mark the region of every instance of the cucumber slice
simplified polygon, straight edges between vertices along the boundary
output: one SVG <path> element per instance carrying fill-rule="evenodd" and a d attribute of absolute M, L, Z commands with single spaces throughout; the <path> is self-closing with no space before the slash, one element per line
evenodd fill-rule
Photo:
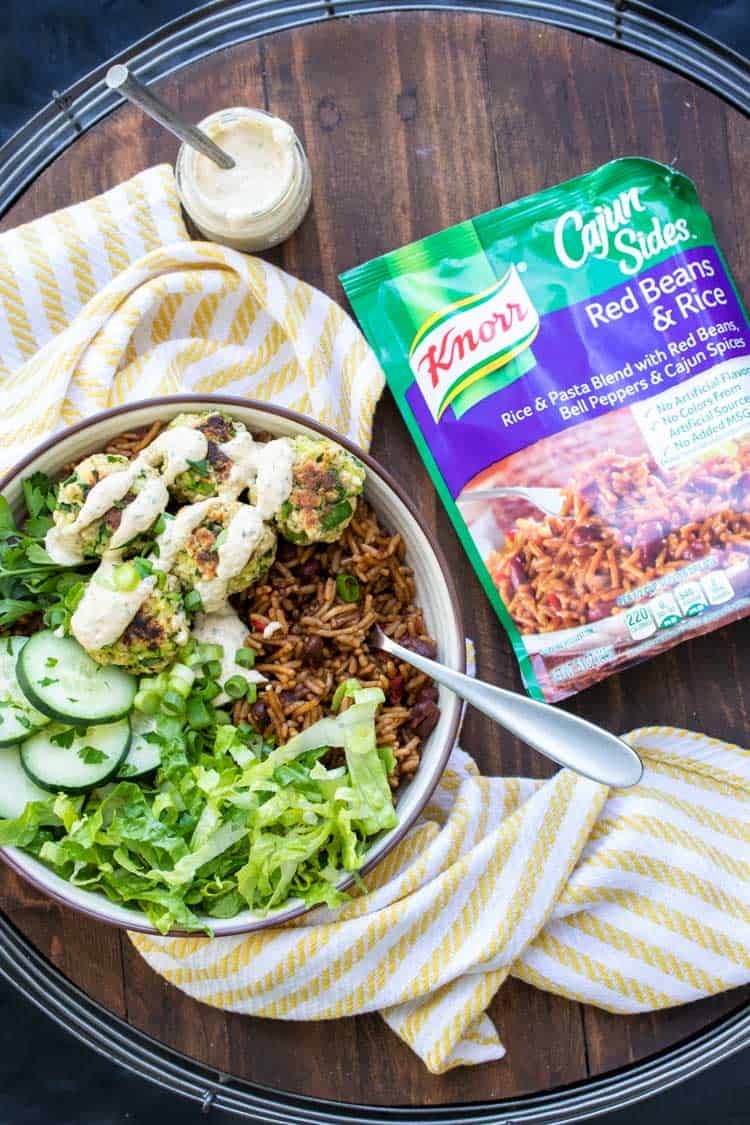
<path fill-rule="evenodd" d="M 0 639 L 0 747 L 13 745 L 25 739 L 49 722 L 49 717 L 33 707 L 20 688 L 16 676 L 16 667 L 19 653 L 27 642 L 28 638 L 21 636 L 13 636 Z"/>
<path fill-rule="evenodd" d="M 18 745 L 0 748 L 0 818 L 14 819 L 22 814 L 28 803 L 38 801 L 48 801 L 51 795 L 39 787 L 31 780 L 22 767 Z"/>
<path fill-rule="evenodd" d="M 60 637 L 48 630 L 33 635 L 21 650 L 16 671 L 18 682 L 25 696 L 39 711 L 53 719 L 76 726 L 110 723 L 128 714 L 137 690 L 137 679 L 118 667 L 101 665 L 95 662 L 73 637 Z"/>
<path fill-rule="evenodd" d="M 31 780 L 43 789 L 53 792 L 82 793 L 102 785 L 115 775 L 127 755 L 131 736 L 129 720 L 125 718 L 110 724 L 91 726 L 87 730 L 53 723 L 27 740 L 21 747 L 21 765 Z"/>
<path fill-rule="evenodd" d="M 118 779 L 132 779 L 153 771 L 161 764 L 161 743 L 149 740 L 156 732 L 156 718 L 142 713 L 134 709 L 130 716 L 131 730 L 131 741 L 126 758 L 119 768 L 117 775 Z"/>

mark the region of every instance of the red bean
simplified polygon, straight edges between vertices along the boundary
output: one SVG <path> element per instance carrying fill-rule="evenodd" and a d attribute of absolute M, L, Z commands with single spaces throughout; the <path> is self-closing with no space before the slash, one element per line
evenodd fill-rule
<path fill-rule="evenodd" d="M 575 528 L 571 536 L 571 540 L 574 546 L 581 546 L 587 543 L 601 540 L 601 529 L 595 525 L 587 524 L 583 524 Z"/>
<path fill-rule="evenodd" d="M 256 729 L 263 730 L 267 724 L 268 720 L 267 707 L 264 701 L 258 700 L 251 708 L 252 719 Z"/>
<path fill-rule="evenodd" d="M 654 565 L 662 548 L 665 535 L 667 530 L 663 523 L 659 521 L 646 521 L 638 527 L 633 542 L 635 547 L 639 545 L 642 565 L 648 567 Z"/>
<path fill-rule="evenodd" d="M 521 586 L 528 584 L 528 578 L 524 567 L 520 557 L 516 556 L 510 561 L 509 568 L 509 573 L 511 585 L 514 591 L 518 590 Z"/>
<path fill-rule="evenodd" d="M 437 647 L 435 642 L 431 639 L 406 636 L 398 641 L 404 648 L 430 659 L 434 659 L 437 653 Z"/>
<path fill-rule="evenodd" d="M 636 532 L 634 539 L 636 545 L 664 539 L 667 529 L 661 521 L 655 520 L 648 520 L 640 524 Z"/>
<path fill-rule="evenodd" d="M 416 703 L 421 703 L 428 702 L 437 703 L 439 696 L 438 688 L 433 682 L 429 682 L 421 687 L 416 696 Z"/>
<path fill-rule="evenodd" d="M 307 583 L 314 581 L 317 577 L 319 572 L 320 566 L 319 560 L 314 556 L 310 556 L 300 567 L 297 573 L 302 580 Z"/>
<path fill-rule="evenodd" d="M 299 684 L 293 688 L 281 691 L 279 697 L 281 703 L 283 707 L 288 707 L 292 704 L 300 701 L 306 696 L 306 690 L 303 685 Z"/>
<path fill-rule="evenodd" d="M 594 599 L 587 607 L 587 618 L 588 622 L 595 622 L 604 619 L 610 615 L 611 607 L 611 603 L 600 599 Z"/>
<path fill-rule="evenodd" d="M 396 706 L 400 704 L 403 697 L 404 689 L 404 677 L 400 675 L 395 675 L 389 679 L 387 695 L 388 701 L 391 705 Z"/>
<path fill-rule="evenodd" d="M 435 727 L 440 717 L 440 709 L 434 702 L 426 701 L 415 704 L 412 708 L 409 720 L 409 727 L 422 739 L 426 739 Z"/>
<path fill-rule="evenodd" d="M 323 638 L 314 634 L 306 637 L 303 646 L 302 654 L 304 662 L 312 668 L 316 668 L 320 667 L 324 660 L 324 643 Z"/>

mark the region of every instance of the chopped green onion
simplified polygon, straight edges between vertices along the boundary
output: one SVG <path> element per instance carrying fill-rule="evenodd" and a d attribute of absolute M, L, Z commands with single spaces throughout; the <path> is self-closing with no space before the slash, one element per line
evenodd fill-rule
<path fill-rule="evenodd" d="M 183 713 L 185 709 L 185 701 L 181 695 L 172 690 L 166 691 L 161 700 L 161 709 L 168 715 L 179 715 Z"/>
<path fill-rule="evenodd" d="M 347 574 L 339 574 L 336 579 L 336 591 L 341 600 L 346 603 L 354 603 L 358 601 L 360 596 L 360 584 L 355 576 Z"/>
<path fill-rule="evenodd" d="M 225 529 L 221 531 L 214 542 L 214 546 L 217 550 L 227 542 L 228 536 L 228 529 Z"/>
<path fill-rule="evenodd" d="M 202 662 L 206 663 L 210 661 L 221 661 L 224 654 L 224 650 L 223 645 L 202 643 L 198 647 Z"/>
<path fill-rule="evenodd" d="M 246 695 L 248 687 L 247 681 L 241 675 L 236 675 L 229 678 L 224 685 L 224 692 L 232 699 L 239 699 Z"/>
<path fill-rule="evenodd" d="M 139 690 L 134 697 L 133 706 L 139 711 L 148 715 L 154 715 L 158 712 L 161 702 L 161 697 L 158 693 L 148 690 Z"/>
<path fill-rule="evenodd" d="M 192 589 L 184 596 L 184 605 L 186 610 L 191 613 L 201 611 L 203 607 L 202 599 L 198 590 Z"/>
<path fill-rule="evenodd" d="M 141 557 L 137 557 L 132 560 L 132 563 L 141 579 L 144 579 L 153 573 L 153 564 L 149 559 Z"/>
<path fill-rule="evenodd" d="M 165 514 L 162 512 L 153 526 L 153 530 L 154 534 L 159 535 L 163 533 L 166 527 L 166 522 Z"/>
<path fill-rule="evenodd" d="M 202 699 L 196 697 L 192 697 L 187 700 L 186 709 L 186 716 L 188 724 L 195 729 L 204 729 L 211 726 L 213 719 L 211 713 Z"/>
<path fill-rule="evenodd" d="M 113 576 L 116 589 L 121 592 L 128 592 L 133 590 L 139 585 L 140 577 L 137 568 L 133 563 L 127 562 L 118 565 L 114 567 Z"/>
<path fill-rule="evenodd" d="M 175 664 L 170 671 L 168 683 L 170 689 L 186 699 L 189 695 L 196 677 L 194 670 L 183 664 Z"/>
<path fill-rule="evenodd" d="M 243 647 L 238 649 L 235 655 L 235 660 L 236 664 L 244 668 L 249 669 L 254 668 L 256 656 L 255 651 L 251 648 L 247 647 Z"/>
<path fill-rule="evenodd" d="M 194 694 L 207 701 L 214 699 L 221 691 L 221 686 L 214 680 L 208 679 L 201 682 L 201 686 L 194 691 Z"/>
<path fill-rule="evenodd" d="M 192 668 L 181 662 L 178 662 L 173 665 L 167 674 L 169 679 L 171 679 L 176 676 L 185 679 L 192 684 L 195 678 L 195 674 Z"/>
<path fill-rule="evenodd" d="M 253 683 L 247 684 L 246 697 L 250 704 L 254 704 L 257 700 L 257 684 Z"/>
<path fill-rule="evenodd" d="M 321 519 L 321 524 L 324 530 L 331 530 L 339 525 L 351 515 L 353 509 L 350 503 L 346 499 L 334 505 Z"/>
<path fill-rule="evenodd" d="M 159 692 L 162 695 L 169 689 L 169 677 L 167 672 L 160 672 L 154 679 L 154 690 Z"/>
<path fill-rule="evenodd" d="M 217 709 L 214 713 L 213 720 L 216 726 L 225 726 L 231 723 L 231 716 L 225 711 L 219 710 Z"/>
<path fill-rule="evenodd" d="M 222 665 L 221 660 L 209 660 L 205 665 L 204 668 L 206 675 L 215 679 L 222 675 Z"/>
<path fill-rule="evenodd" d="M 193 460 L 187 459 L 187 463 L 195 473 L 203 477 L 208 477 L 210 472 L 209 461 L 205 458 L 198 460 Z"/>

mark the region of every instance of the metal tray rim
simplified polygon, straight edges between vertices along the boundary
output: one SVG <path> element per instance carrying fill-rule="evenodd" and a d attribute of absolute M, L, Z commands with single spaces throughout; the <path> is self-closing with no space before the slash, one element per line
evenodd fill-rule
<path fill-rule="evenodd" d="M 631 1104 L 676 1085 L 741 1049 L 750 1041 L 750 1005 L 744 1006 L 676 1045 L 640 1062 L 551 1091 L 498 1101 L 424 1108 L 402 1106 L 372 1107 L 291 1094 L 220 1073 L 161 1043 L 116 1016 L 71 983 L 39 953 L 4 916 L 0 915 L 0 975 L 62 1028 L 111 1061 L 165 1089 L 212 1109 L 230 1111 L 247 1119 L 272 1125 L 328 1125 L 340 1121 L 356 1125 L 402 1125 L 415 1120 L 443 1125 L 564 1125 Z"/>
<path fill-rule="evenodd" d="M 299 0 L 214 0 L 164 25 L 72 84 L 62 93 L 53 92 L 53 98 L 0 147 L 0 217 L 35 177 L 78 136 L 121 104 L 119 97 L 103 86 L 102 78 L 112 62 L 127 62 L 143 80 L 156 81 L 214 51 L 274 31 L 326 19 L 403 10 L 468 11 L 509 16 L 543 22 L 584 33 L 667 66 L 705 86 L 746 113 L 750 113 L 750 61 L 706 34 L 640 0 L 421 0 Z"/>
<path fill-rule="evenodd" d="M 123 60 L 148 82 L 158 80 L 215 51 L 265 34 L 326 19 L 405 10 L 467 11 L 535 20 L 583 33 L 664 64 L 710 89 L 746 113 L 750 113 L 750 61 L 705 34 L 639 0 L 431 0 L 257 0 L 213 0 L 159 28 L 105 64 L 91 71 L 49 102 L 0 147 L 0 216 L 56 156 L 121 102 L 101 84 L 110 63 Z M 333 1122 L 375 1125 L 416 1120 L 451 1125 L 473 1122 L 491 1125 L 563 1125 L 632 1104 L 710 1067 L 750 1043 L 750 1003 L 670 1048 L 618 1070 L 556 1090 L 501 1101 L 426 1108 L 364 1106 L 293 1095 L 219 1073 L 144 1034 L 87 996 L 42 957 L 0 912 L 0 975 L 63 1028 L 104 1056 L 157 1085 L 201 1104 L 270 1125 L 326 1125 Z"/>

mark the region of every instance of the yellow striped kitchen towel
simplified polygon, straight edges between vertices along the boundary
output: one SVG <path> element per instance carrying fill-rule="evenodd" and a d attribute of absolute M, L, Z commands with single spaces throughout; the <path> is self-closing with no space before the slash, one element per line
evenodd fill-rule
<path fill-rule="evenodd" d="M 165 165 L 148 170 L 103 195 L 0 235 L 0 386 L 3 408 L 0 420 L 0 473 L 11 467 L 26 450 L 50 434 L 96 411 L 161 394 L 221 392 L 263 399 L 314 416 L 365 447 L 369 444 L 372 416 L 384 383 L 381 369 L 358 329 L 340 306 L 315 289 L 267 263 L 210 243 L 190 241 L 183 223 L 171 167 Z"/>
<path fill-rule="evenodd" d="M 283 928 L 230 938 L 155 938 L 132 934 L 130 939 L 155 970 L 190 995 L 209 1004 L 275 1019 L 322 1019 L 376 1010 L 433 1072 L 501 1058 L 505 1051 L 485 1009 L 509 974 L 564 996 L 622 1013 L 669 1007 L 750 981 L 750 865 L 743 852 L 750 839 L 750 752 L 700 735 L 668 728 L 644 728 L 628 736 L 646 760 L 643 781 L 631 791 L 612 791 L 564 770 L 548 781 L 481 777 L 468 753 L 455 749 L 437 792 L 411 832 L 365 880 L 367 889 L 334 914 L 320 908 Z M 350 319 L 325 296 L 269 265 L 210 244 L 187 241 L 170 168 L 147 171 L 105 195 L 0 236 L 0 385 L 4 393 L 0 467 L 7 467 L 44 436 L 104 406 L 165 392 L 227 390 L 283 403 L 324 420 L 366 446 L 383 379 L 372 354 Z"/>
<path fill-rule="evenodd" d="M 457 748 L 425 815 L 399 846 L 365 880 L 368 891 L 334 914 L 319 908 L 286 928 L 224 939 L 130 937 L 149 963 L 169 981 L 202 1002 L 258 1016 L 288 1019 L 324 1019 L 377 1010 L 434 1072 L 503 1057 L 504 1049 L 485 1008 L 509 974 L 540 988 L 621 1014 L 682 1004 L 747 982 L 750 978 L 750 868 L 743 851 L 750 838 L 750 752 L 688 731 L 654 726 L 627 736 L 645 759 L 645 777 L 635 789 L 612 792 L 565 769 L 547 782 L 480 776 L 470 756 Z"/>

